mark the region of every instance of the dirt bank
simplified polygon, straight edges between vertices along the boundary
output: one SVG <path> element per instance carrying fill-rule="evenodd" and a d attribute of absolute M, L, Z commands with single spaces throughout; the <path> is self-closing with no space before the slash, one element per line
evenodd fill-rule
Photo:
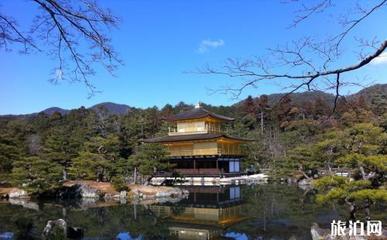
<path fill-rule="evenodd" d="M 65 187 L 73 187 L 76 185 L 80 185 L 89 187 L 89 188 L 97 190 L 104 194 L 113 194 L 111 195 L 119 194 L 119 192 L 115 190 L 111 183 L 107 182 L 100 182 L 89 180 L 70 180 L 63 183 L 64 188 Z"/>

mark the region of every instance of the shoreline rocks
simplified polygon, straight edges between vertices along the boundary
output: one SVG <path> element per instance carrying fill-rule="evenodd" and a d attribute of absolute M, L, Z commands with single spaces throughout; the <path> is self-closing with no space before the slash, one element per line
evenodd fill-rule
<path fill-rule="evenodd" d="M 129 191 L 121 191 L 119 192 L 115 190 L 111 183 L 80 180 L 78 181 L 68 181 L 64 182 L 63 187 L 53 194 L 52 198 L 67 199 L 80 199 L 82 203 L 86 203 L 86 205 L 92 205 L 99 201 L 112 202 L 117 202 L 121 204 L 125 204 L 128 202 L 143 204 L 148 203 L 161 203 L 170 202 L 174 203 L 179 201 L 184 198 L 188 197 L 189 191 L 176 187 L 141 185 L 132 184 L 128 186 Z M 28 204 L 30 197 L 26 191 L 18 188 L 0 188 L 0 198 L 8 199 L 9 202 L 29 208 L 36 209 L 36 206 L 31 206 Z"/>
<path fill-rule="evenodd" d="M 84 230 L 82 228 L 78 227 L 74 227 L 68 226 L 67 222 L 63 219 L 57 219 L 55 220 L 49 220 L 43 230 L 42 235 L 43 239 L 50 239 L 55 238 L 57 237 L 61 239 L 65 237 L 69 239 L 80 239 L 82 238 L 84 234 Z M 54 231 L 55 229 L 56 228 L 60 228 L 58 229 L 62 230 L 63 236 L 58 235 L 58 233 Z"/>
<path fill-rule="evenodd" d="M 28 199 L 30 198 L 29 194 L 25 190 L 14 187 L 10 187 L 12 188 L 0 188 L 0 198 L 15 199 Z"/>
<path fill-rule="evenodd" d="M 131 185 L 130 188 L 131 189 L 130 193 L 131 197 L 134 202 L 141 203 L 148 203 L 146 204 L 155 203 L 162 203 L 169 202 L 174 203 L 179 201 L 187 197 L 188 197 L 189 191 L 175 187 L 169 187 L 151 186 L 135 185 Z"/>
<path fill-rule="evenodd" d="M 81 198 L 86 198 L 99 199 L 102 193 L 96 189 L 92 188 L 89 186 L 85 184 L 81 184 L 77 185 L 79 186 L 77 190 L 78 191 Z"/>
<path fill-rule="evenodd" d="M 63 186 L 63 190 L 71 198 L 79 198 L 83 199 L 92 200 L 108 199 L 113 198 L 112 196 L 119 194 L 113 187 L 111 183 L 105 182 L 99 182 L 86 180 L 82 180 L 76 181 L 68 181 L 64 182 Z"/>
<path fill-rule="evenodd" d="M 64 183 L 64 188 L 72 188 L 72 191 L 76 191 L 78 194 L 73 194 L 84 200 L 97 201 L 97 200 L 112 201 L 116 201 L 121 203 L 125 203 L 128 201 L 133 200 L 140 203 L 144 200 L 153 200 L 156 202 L 176 202 L 188 196 L 188 191 L 175 187 L 169 187 L 137 185 L 133 184 L 128 186 L 129 191 L 121 191 L 119 192 L 115 190 L 111 183 L 90 181 L 68 181 Z"/>
<path fill-rule="evenodd" d="M 40 209 L 39 205 L 35 202 L 30 201 L 30 199 L 28 198 L 9 198 L 8 201 L 11 205 L 18 205 L 24 207 L 22 208 L 26 208 L 39 211 Z"/>

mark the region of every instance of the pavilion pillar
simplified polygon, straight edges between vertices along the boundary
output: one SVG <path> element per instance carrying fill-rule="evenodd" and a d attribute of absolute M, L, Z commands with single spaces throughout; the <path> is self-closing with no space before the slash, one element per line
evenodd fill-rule
<path fill-rule="evenodd" d="M 216 168 L 219 169 L 218 159 L 216 159 Z"/>
<path fill-rule="evenodd" d="M 196 159 L 193 159 L 193 168 L 196 169 Z"/>

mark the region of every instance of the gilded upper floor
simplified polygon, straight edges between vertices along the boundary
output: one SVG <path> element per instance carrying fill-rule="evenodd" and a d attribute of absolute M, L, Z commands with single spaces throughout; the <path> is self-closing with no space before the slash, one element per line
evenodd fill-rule
<path fill-rule="evenodd" d="M 196 134 L 205 133 L 221 133 L 221 124 L 224 122 L 232 121 L 235 119 L 217 114 L 209 111 L 203 108 L 199 105 L 196 105 L 195 108 L 185 112 L 180 113 L 171 118 L 170 121 L 174 123 L 175 126 L 169 129 L 169 136 L 178 135 Z"/>

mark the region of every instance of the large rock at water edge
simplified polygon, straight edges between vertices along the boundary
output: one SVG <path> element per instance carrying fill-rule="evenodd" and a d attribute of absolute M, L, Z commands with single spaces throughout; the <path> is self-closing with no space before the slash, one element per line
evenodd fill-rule
<path fill-rule="evenodd" d="M 16 188 L 14 188 L 10 190 L 8 194 L 8 197 L 12 199 L 15 198 L 29 198 L 29 197 L 28 193 L 24 190 Z"/>

